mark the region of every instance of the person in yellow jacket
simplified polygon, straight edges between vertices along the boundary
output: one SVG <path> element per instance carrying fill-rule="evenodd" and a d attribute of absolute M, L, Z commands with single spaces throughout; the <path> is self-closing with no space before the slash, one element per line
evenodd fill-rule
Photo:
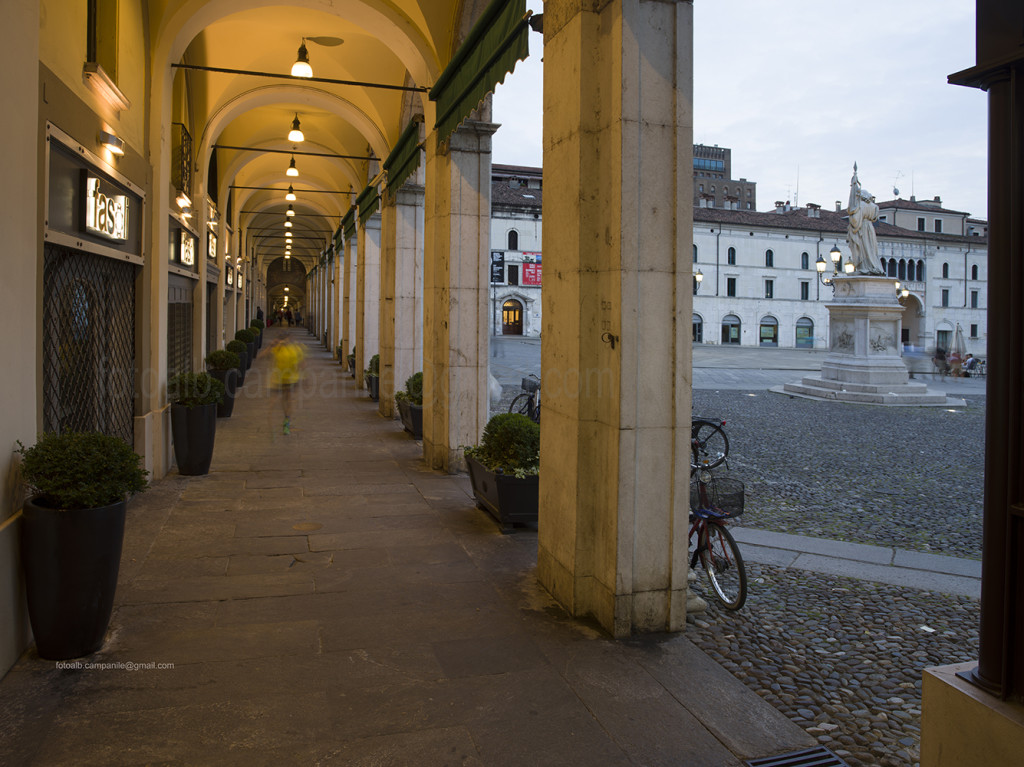
<path fill-rule="evenodd" d="M 292 391 L 301 380 L 304 356 L 302 346 L 281 336 L 270 349 L 274 360 L 274 365 L 271 377 L 271 386 L 280 391 L 284 417 L 283 426 L 283 434 L 288 435 L 291 429 L 290 417 L 292 410 Z"/>

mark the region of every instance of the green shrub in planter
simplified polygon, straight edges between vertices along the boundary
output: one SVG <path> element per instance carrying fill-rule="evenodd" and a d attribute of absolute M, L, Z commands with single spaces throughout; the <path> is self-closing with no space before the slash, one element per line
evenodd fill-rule
<path fill-rule="evenodd" d="M 222 402 L 225 392 L 224 385 L 207 373 L 182 373 L 175 376 L 168 382 L 168 397 L 170 401 L 188 407 L 195 407 Z"/>
<path fill-rule="evenodd" d="M 405 390 L 397 392 L 395 395 L 396 402 L 405 401 L 417 406 L 422 406 L 423 400 L 423 396 L 422 392 L 423 386 L 423 372 L 417 372 L 408 378 L 405 383 Z"/>
<path fill-rule="evenodd" d="M 235 353 L 237 355 L 247 352 L 246 344 L 239 340 L 231 340 L 225 347 L 227 351 Z"/>
<path fill-rule="evenodd" d="M 255 342 L 257 336 L 247 329 L 239 329 L 235 335 L 235 339 L 247 344 Z"/>
<path fill-rule="evenodd" d="M 379 376 L 379 354 L 374 354 L 371 358 L 368 364 L 368 368 L 365 370 L 365 374 L 369 376 Z"/>
<path fill-rule="evenodd" d="M 516 413 L 500 413 L 491 418 L 484 429 L 480 446 L 466 448 L 466 454 L 471 456 L 492 471 L 519 477 L 533 476 L 539 473 L 540 427 L 524 415 Z"/>
<path fill-rule="evenodd" d="M 19 441 L 19 452 L 22 457 L 22 476 L 39 502 L 51 508 L 66 510 L 103 507 L 124 500 L 126 496 L 146 490 L 148 472 L 140 466 L 141 458 L 129 445 L 119 438 L 99 433 L 84 433 L 68 432 L 63 434 L 45 433 L 33 447 L 27 448 Z"/>
<path fill-rule="evenodd" d="M 256 327 L 260 331 L 264 330 L 266 326 L 265 322 L 262 319 L 256 318 L 250 322 L 250 327 Z"/>
<path fill-rule="evenodd" d="M 236 352 L 227 350 L 218 350 L 210 353 L 206 359 L 207 365 L 214 370 L 224 370 L 237 369 L 241 362 L 239 355 Z"/>

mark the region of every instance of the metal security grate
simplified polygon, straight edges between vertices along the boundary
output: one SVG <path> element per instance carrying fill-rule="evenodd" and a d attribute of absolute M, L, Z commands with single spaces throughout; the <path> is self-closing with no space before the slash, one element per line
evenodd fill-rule
<path fill-rule="evenodd" d="M 47 243 L 44 254 L 43 329 L 43 423 L 45 432 L 97 431 L 121 438 L 131 445 L 134 441 L 134 407 L 135 361 L 134 352 L 135 280 L 136 267 L 128 263 Z"/>
<path fill-rule="evenodd" d="M 825 747 L 821 746 L 815 748 L 769 757 L 748 760 L 744 763 L 749 767 L 849 767 L 845 761 Z"/>

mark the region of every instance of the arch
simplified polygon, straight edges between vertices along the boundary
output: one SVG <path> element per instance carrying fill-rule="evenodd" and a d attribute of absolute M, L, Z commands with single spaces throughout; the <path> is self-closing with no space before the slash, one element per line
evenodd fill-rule
<path fill-rule="evenodd" d="M 898 268 L 897 275 L 898 279 L 903 280 L 907 279 L 906 259 L 900 259 L 898 263 Z"/>
<path fill-rule="evenodd" d="M 896 259 L 889 259 L 888 262 L 887 274 L 889 277 L 896 278 L 897 276 L 898 265 Z"/>
<path fill-rule="evenodd" d="M 741 333 L 742 325 L 739 317 L 733 314 L 728 314 L 723 317 L 721 325 L 721 342 L 723 345 L 728 344 L 740 345 L 741 341 Z"/>
<path fill-rule="evenodd" d="M 704 324 L 703 319 L 700 314 L 693 313 L 692 318 L 693 343 L 703 343 Z"/>
<path fill-rule="evenodd" d="M 507 298 L 502 305 L 502 335 L 523 335 L 523 304 L 518 300 L 514 298 Z"/>
<path fill-rule="evenodd" d="M 806 270 L 810 268 L 809 254 L 806 252 L 801 252 L 801 269 Z"/>
<path fill-rule="evenodd" d="M 759 346 L 766 347 L 777 347 L 779 342 L 778 333 L 778 321 L 774 316 L 766 315 L 760 320 L 759 327 Z"/>
<path fill-rule="evenodd" d="M 729 247 L 727 253 L 727 265 L 736 265 L 736 251 L 735 247 Z"/>
<path fill-rule="evenodd" d="M 772 249 L 767 249 L 765 252 L 765 267 L 774 267 L 774 253 Z"/>
<path fill-rule="evenodd" d="M 978 280 L 979 270 L 978 266 L 979 265 L 975 264 L 971 266 L 971 275 L 970 279 L 975 281 Z"/>
<path fill-rule="evenodd" d="M 907 263 L 907 281 L 916 281 L 916 263 L 913 259 L 909 259 Z"/>
<path fill-rule="evenodd" d="M 507 250 L 512 251 L 519 251 L 518 232 L 514 229 L 510 229 L 507 234 Z"/>
<path fill-rule="evenodd" d="M 941 272 L 942 278 L 947 279 L 949 278 L 949 265 L 947 261 L 942 264 L 942 270 Z"/>
<path fill-rule="evenodd" d="M 805 316 L 798 319 L 795 324 L 795 348 L 813 348 L 814 344 L 814 321 L 810 318 Z"/>

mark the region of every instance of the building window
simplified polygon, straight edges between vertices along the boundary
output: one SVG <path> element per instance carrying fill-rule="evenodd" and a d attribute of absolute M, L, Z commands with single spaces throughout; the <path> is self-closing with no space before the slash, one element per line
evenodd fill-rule
<path fill-rule="evenodd" d="M 880 215 L 878 220 L 882 222 L 886 222 L 887 220 L 887 216 L 883 215 L 881 217 Z"/>
<path fill-rule="evenodd" d="M 898 265 L 896 259 L 889 259 L 887 267 L 887 275 L 890 277 L 897 277 L 897 271 Z"/>
<path fill-rule="evenodd" d="M 941 219 L 936 219 L 934 223 L 934 230 L 937 234 L 942 232 L 942 223 Z"/>
<path fill-rule="evenodd" d="M 898 268 L 897 272 L 899 280 L 903 280 L 907 279 L 906 261 L 904 259 L 900 259 L 898 263 Z"/>
<path fill-rule="evenodd" d="M 947 351 L 950 347 L 951 329 L 936 330 L 936 346 Z"/>
<path fill-rule="evenodd" d="M 760 321 L 759 336 L 759 346 L 778 347 L 778 323 L 775 317 L 767 316 Z"/>
<path fill-rule="evenodd" d="M 917 229 L 922 232 L 926 231 L 926 219 L 920 216 L 917 220 Z"/>
<path fill-rule="evenodd" d="M 772 250 L 768 249 L 765 253 L 765 267 L 773 267 L 774 263 L 774 254 Z"/>
<path fill-rule="evenodd" d="M 925 281 L 925 262 L 922 260 L 917 260 L 917 281 Z"/>
<path fill-rule="evenodd" d="M 507 268 L 507 281 L 509 285 L 519 285 L 519 264 L 509 264 Z"/>
<path fill-rule="evenodd" d="M 765 285 L 764 296 L 767 299 L 772 299 L 774 296 L 774 279 L 766 279 L 764 285 Z"/>
<path fill-rule="evenodd" d="M 971 280 L 978 280 L 978 265 L 972 265 L 971 270 Z"/>
<path fill-rule="evenodd" d="M 715 193 L 716 191 L 716 187 L 715 185 L 711 185 L 710 190 L 711 193 Z"/>
<path fill-rule="evenodd" d="M 511 251 L 519 251 L 518 242 L 518 234 L 516 230 L 509 230 L 507 237 L 507 249 Z"/>
<path fill-rule="evenodd" d="M 795 346 L 798 348 L 813 348 L 813 343 L 814 323 L 810 318 L 802 317 L 796 321 L 796 333 Z"/>
<path fill-rule="evenodd" d="M 949 263 L 943 263 L 942 268 L 942 278 L 947 279 L 949 278 Z"/>
<path fill-rule="evenodd" d="M 970 293 L 970 308 L 976 309 L 979 308 L 979 291 L 973 289 Z"/>
<path fill-rule="evenodd" d="M 728 265 L 736 265 L 736 251 L 734 247 L 729 247 L 727 255 L 727 261 Z"/>
<path fill-rule="evenodd" d="M 975 340 L 978 336 L 978 324 L 970 324 L 970 337 Z"/>
<path fill-rule="evenodd" d="M 809 282 L 801 281 L 800 284 L 800 297 L 803 301 L 809 300 Z"/>
<path fill-rule="evenodd" d="M 915 281 L 915 263 L 913 259 L 907 261 L 907 275 L 906 279 L 910 281 Z"/>
<path fill-rule="evenodd" d="M 806 251 L 801 254 L 801 269 L 805 270 L 809 269 L 809 255 Z"/>
<path fill-rule="evenodd" d="M 697 264 L 698 258 L 698 248 L 696 244 L 694 244 L 693 247 L 693 262 Z"/>
<path fill-rule="evenodd" d="M 725 316 L 722 321 L 721 332 L 721 344 L 740 344 L 741 323 L 738 317 L 730 314 Z"/>
<path fill-rule="evenodd" d="M 703 321 L 700 315 L 696 314 L 692 314 L 692 321 L 693 343 L 703 343 Z"/>
<path fill-rule="evenodd" d="M 941 307 L 949 307 L 949 289 L 941 289 Z"/>
<path fill-rule="evenodd" d="M 699 184 L 699 192 L 703 193 L 704 191 L 704 184 Z"/>
<path fill-rule="evenodd" d="M 736 297 L 736 277 L 728 277 L 727 280 L 727 297 Z"/>

